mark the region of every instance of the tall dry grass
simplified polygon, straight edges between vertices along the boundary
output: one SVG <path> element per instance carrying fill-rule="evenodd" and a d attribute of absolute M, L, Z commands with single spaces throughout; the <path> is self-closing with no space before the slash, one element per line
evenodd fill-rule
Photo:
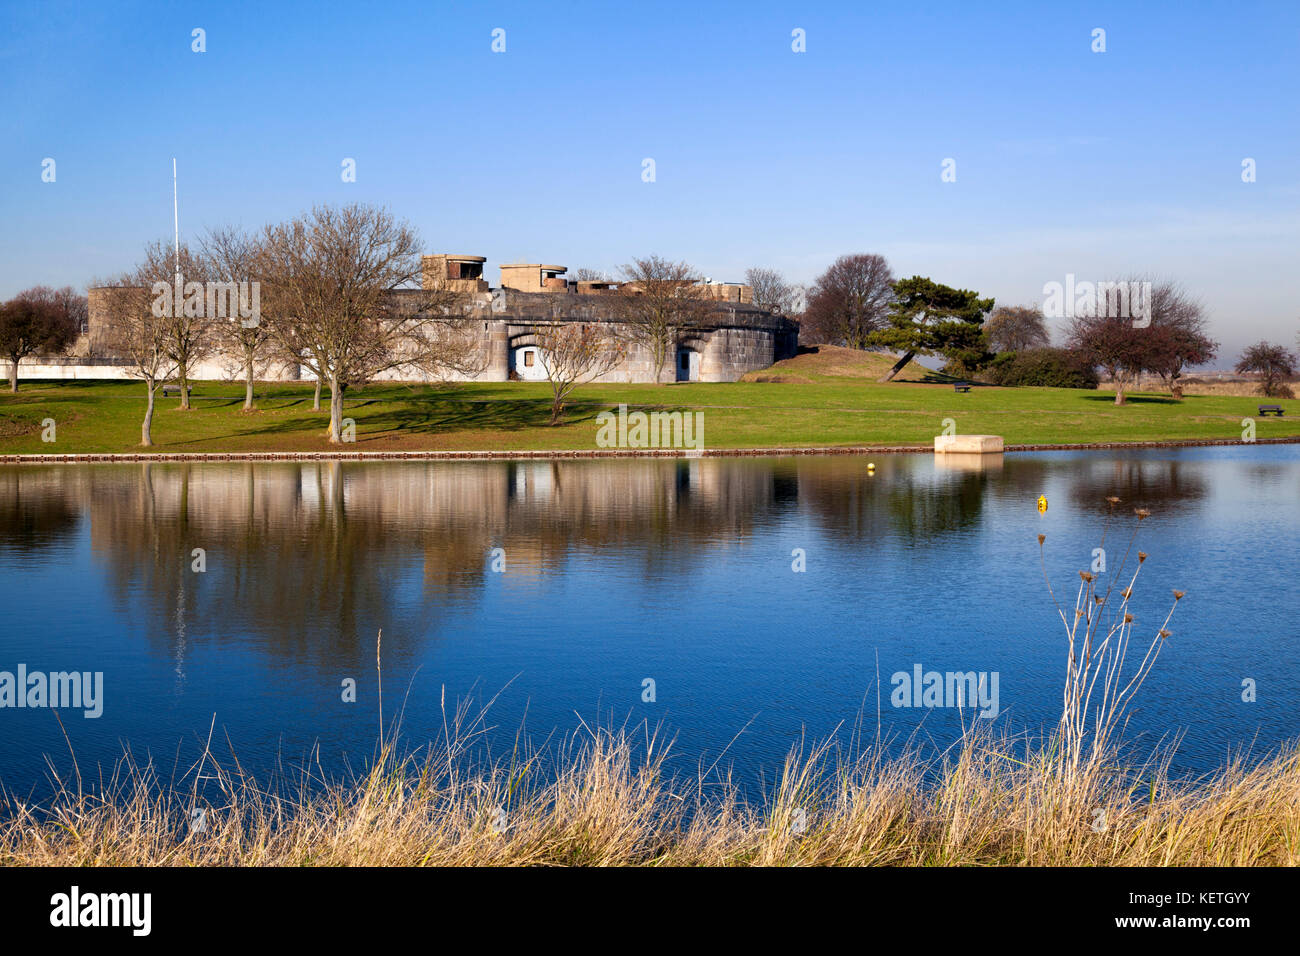
<path fill-rule="evenodd" d="M 479 759 L 489 703 L 475 712 L 464 702 L 445 714 L 443 734 L 419 753 L 399 758 L 393 736 L 384 736 L 370 767 L 356 779 L 330 783 L 317 766 L 267 787 L 246 774 L 235 759 L 216 760 L 210 744 L 180 785 L 160 780 L 154 768 L 125 758 L 112 778 L 90 791 L 79 778 L 57 781 L 56 798 L 39 806 L 5 795 L 0 823 L 0 862 L 9 865 L 709 865 L 1292 865 L 1300 861 L 1300 754 L 1292 747 L 1260 760 L 1237 757 L 1213 774 L 1187 781 L 1171 777 L 1168 750 L 1138 762 L 1126 761 L 1123 734 L 1127 705 L 1149 673 L 1168 635 L 1168 617 L 1132 669 L 1126 669 L 1134 634 L 1129 602 L 1145 559 L 1130 541 L 1111 588 L 1104 590 L 1084 571 L 1073 608 L 1060 607 L 1067 653 L 1061 722 L 1055 733 L 1038 742 L 971 727 L 949 751 L 928 757 L 910 746 L 891 756 L 857 729 L 847 747 L 796 745 L 758 803 L 746 801 L 728 772 L 702 769 L 692 777 L 668 773 L 669 743 L 649 729 L 581 728 L 553 746 L 530 750 L 521 738 L 507 759 Z M 199 778 L 217 798 L 201 799 Z M 205 810 L 202 828 L 194 827 L 195 810 Z"/>

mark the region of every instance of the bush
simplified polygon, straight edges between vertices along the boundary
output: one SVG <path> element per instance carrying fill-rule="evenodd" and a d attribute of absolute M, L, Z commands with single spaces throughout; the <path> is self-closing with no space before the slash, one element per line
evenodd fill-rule
<path fill-rule="evenodd" d="M 1016 352 L 1003 352 L 996 356 L 984 373 L 984 378 L 993 384 L 1004 386 L 1031 386 L 1096 389 L 1100 381 L 1096 369 L 1078 351 L 1058 348 L 1039 348 Z"/>

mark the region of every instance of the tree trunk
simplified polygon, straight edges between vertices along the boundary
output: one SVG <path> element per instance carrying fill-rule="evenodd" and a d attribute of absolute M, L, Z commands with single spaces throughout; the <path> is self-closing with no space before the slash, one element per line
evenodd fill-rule
<path fill-rule="evenodd" d="M 252 355 L 250 354 L 246 356 L 246 392 L 244 406 L 244 411 L 250 411 L 254 409 L 254 365 Z"/>
<path fill-rule="evenodd" d="M 147 382 L 148 390 L 148 395 L 146 411 L 142 426 L 142 438 L 141 445 L 145 447 L 152 446 L 151 433 L 151 424 L 154 411 L 155 389 L 155 385 L 151 382 Z"/>
<path fill-rule="evenodd" d="M 1126 404 L 1125 387 L 1125 383 L 1122 377 L 1115 377 L 1116 395 L 1114 405 L 1121 406 Z"/>
<path fill-rule="evenodd" d="M 341 434 L 342 406 L 342 391 L 336 378 L 331 378 L 329 440 L 333 444 L 338 444 L 342 442 Z"/>
<path fill-rule="evenodd" d="M 320 411 L 320 407 L 322 388 L 322 384 L 320 376 L 317 374 L 315 383 L 313 403 L 313 411 Z"/>
<path fill-rule="evenodd" d="M 179 370 L 180 402 L 180 410 L 190 410 L 189 392 L 187 370 L 183 364 Z"/>
<path fill-rule="evenodd" d="M 11 393 L 16 393 L 18 389 L 18 377 L 19 361 L 16 359 L 11 359 L 11 373 L 9 383 L 9 389 Z"/>
<path fill-rule="evenodd" d="M 890 382 L 915 356 L 916 352 L 909 349 L 889 371 L 889 372 L 878 381 L 882 382 Z"/>

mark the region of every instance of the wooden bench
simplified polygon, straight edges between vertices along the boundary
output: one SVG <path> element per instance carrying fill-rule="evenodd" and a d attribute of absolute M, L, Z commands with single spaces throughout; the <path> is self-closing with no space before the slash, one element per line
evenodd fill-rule
<path fill-rule="evenodd" d="M 954 392 L 969 392 L 972 386 L 968 383 L 962 382 L 953 384 Z"/>
<path fill-rule="evenodd" d="M 1262 417 L 1272 414 L 1282 418 L 1284 409 L 1279 405 L 1258 405 L 1258 414 Z"/>
<path fill-rule="evenodd" d="M 173 392 L 179 396 L 181 388 L 177 385 L 168 384 L 163 386 L 162 391 L 164 396 L 165 396 Z M 192 394 L 192 386 L 186 386 L 186 394 Z"/>

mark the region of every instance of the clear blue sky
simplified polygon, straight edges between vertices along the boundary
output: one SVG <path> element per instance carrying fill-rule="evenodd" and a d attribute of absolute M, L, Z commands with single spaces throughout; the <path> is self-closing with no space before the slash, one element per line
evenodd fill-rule
<path fill-rule="evenodd" d="M 1145 272 L 1179 280 L 1207 303 L 1226 366 L 1241 346 L 1262 336 L 1294 346 L 1300 308 L 1300 2 L 1265 3 L 702 3 L 206 3 L 110 4 L 6 3 L 0 13 L 0 298 L 36 283 L 82 285 L 131 265 L 146 241 L 171 235 L 171 156 L 180 164 L 182 237 L 225 223 L 255 227 L 325 201 L 384 203 L 418 228 L 427 250 L 486 255 L 493 284 L 499 263 L 521 259 L 612 270 L 633 256 L 654 253 L 687 260 L 715 279 L 736 281 L 751 264 L 776 267 L 794 281 L 811 281 L 837 254 L 883 252 L 900 275 L 920 274 L 1014 303 L 1041 301 L 1044 282 Z M 1241 161 L 1256 159 L 1258 182 L 1241 182 Z M 940 182 L 941 162 L 956 159 L 957 182 Z M 356 159 L 357 182 L 341 182 L 343 159 Z M 491 52 L 493 28 L 506 30 L 506 53 Z M 790 50 L 794 28 L 806 30 L 806 54 Z M 206 30 L 206 53 L 190 51 L 195 27 Z M 1106 53 L 1090 50 L 1096 27 L 1106 29 Z M 56 160 L 56 182 L 41 182 L 44 158 Z M 656 182 L 641 181 L 646 157 L 656 160 Z"/>

